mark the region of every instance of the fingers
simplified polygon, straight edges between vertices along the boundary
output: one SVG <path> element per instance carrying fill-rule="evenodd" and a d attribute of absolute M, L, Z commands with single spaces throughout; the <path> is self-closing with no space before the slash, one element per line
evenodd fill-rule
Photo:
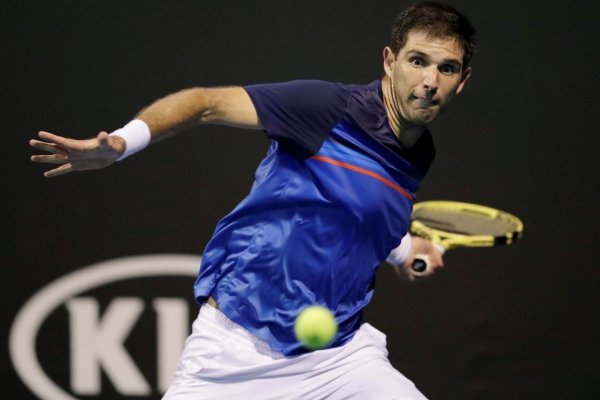
<path fill-rule="evenodd" d="M 44 176 L 48 178 L 51 178 L 69 173 L 73 171 L 73 167 L 71 163 L 66 163 L 59 167 L 48 171 L 44 172 Z"/>
<path fill-rule="evenodd" d="M 44 176 L 50 178 L 66 174 L 74 170 L 72 164 L 68 160 L 67 156 L 62 154 L 53 154 L 51 155 L 35 155 L 31 156 L 31 161 L 38 163 L 57 164 L 64 164 L 59 167 L 45 172 L 44 171 Z"/>
<path fill-rule="evenodd" d="M 440 253 L 436 250 L 436 251 L 431 252 L 430 257 L 433 269 L 434 268 L 435 269 L 444 267 L 444 264 L 442 254 Z"/>
<path fill-rule="evenodd" d="M 66 174 L 73 171 L 73 167 L 68 158 L 70 151 L 68 150 L 69 140 L 45 131 L 39 131 L 38 136 L 45 141 L 34 139 L 29 141 L 30 146 L 38 150 L 50 153 L 51 154 L 33 155 L 30 157 L 31 161 L 36 163 L 57 164 L 63 164 L 57 168 L 44 172 L 44 176 L 50 178 Z"/>
<path fill-rule="evenodd" d="M 46 131 L 38 131 L 38 136 L 44 140 L 49 141 L 53 143 L 62 144 L 66 143 L 69 139 L 56 135 Z"/>
<path fill-rule="evenodd" d="M 33 147 L 33 143 L 37 142 L 38 143 L 43 143 L 45 142 L 46 145 L 52 146 L 56 146 L 61 145 L 60 146 L 64 147 L 67 139 L 53 134 L 49 132 L 43 131 L 39 131 L 38 135 L 44 142 L 34 140 L 30 141 L 30 143 Z"/>
<path fill-rule="evenodd" d="M 428 253 L 429 258 L 431 262 L 431 266 L 433 270 L 444 267 L 443 256 L 445 252 L 445 248 L 437 243 L 432 243 L 431 249 Z"/>
<path fill-rule="evenodd" d="M 57 145 L 58 144 L 43 142 L 35 139 L 31 139 L 29 143 L 31 147 L 32 147 L 38 150 L 44 151 L 55 154 L 60 154 L 65 155 L 68 153 L 67 150 Z"/>
<path fill-rule="evenodd" d="M 52 154 L 42 155 L 32 155 L 30 159 L 34 162 L 39 163 L 62 164 L 67 162 L 68 155 L 68 151 L 60 146 L 54 143 L 43 142 L 35 139 L 31 139 L 29 143 L 35 149 L 47 152 Z M 40 136 L 42 136 L 42 132 L 40 132 Z M 56 135 L 48 134 L 54 136 Z"/>
<path fill-rule="evenodd" d="M 103 168 L 113 163 L 118 156 L 119 150 L 115 148 L 114 137 L 112 138 L 105 132 L 100 132 L 95 138 L 80 140 L 66 138 L 41 130 L 38 134 L 41 140 L 33 139 L 29 142 L 30 146 L 38 150 L 49 153 L 50 154 L 37 154 L 31 156 L 31 162 L 50 164 L 58 164 L 58 167 L 45 172 L 44 176 L 51 178 L 69 173 L 75 171 L 91 170 Z"/>
<path fill-rule="evenodd" d="M 422 276 L 430 276 L 434 274 L 439 268 L 443 268 L 444 265 L 441 254 L 435 250 L 431 250 L 431 251 L 424 255 L 420 255 L 421 259 L 425 260 L 426 270 L 418 272 L 414 271 L 418 274 Z"/>
<path fill-rule="evenodd" d="M 71 139 L 56 135 L 45 131 L 41 131 L 37 134 L 40 138 L 47 142 L 46 144 L 50 146 L 54 146 L 58 148 L 67 153 L 72 152 L 70 151 L 84 150 L 89 143 L 89 141 L 85 140 L 79 140 Z"/>
<path fill-rule="evenodd" d="M 32 155 L 31 157 L 31 161 L 34 162 L 39 163 L 62 164 L 63 164 L 69 161 L 66 155 L 62 154 L 53 154 L 51 155 Z"/>

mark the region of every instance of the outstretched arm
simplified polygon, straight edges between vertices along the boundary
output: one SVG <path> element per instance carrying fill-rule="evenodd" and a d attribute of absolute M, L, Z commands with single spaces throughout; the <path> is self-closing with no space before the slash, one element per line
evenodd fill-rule
<path fill-rule="evenodd" d="M 136 117 L 142 124 L 131 124 L 110 135 L 106 132 L 100 132 L 94 139 L 78 140 L 67 138 L 43 131 L 38 133 L 41 140 L 31 139 L 30 144 L 33 148 L 49 153 L 34 155 L 30 158 L 34 162 L 60 165 L 45 172 L 45 177 L 53 177 L 76 171 L 99 169 L 110 165 L 123 155 L 127 149 L 127 142 L 122 138 L 128 134 L 148 135 L 147 139 L 151 142 L 160 140 L 193 126 L 201 124 L 218 124 L 251 129 L 262 129 L 262 125 L 254 107 L 246 91 L 240 87 L 226 87 L 222 88 L 192 88 L 171 94 L 155 102 L 141 111 Z M 131 132 L 132 129 L 145 132 Z M 127 134 L 122 132 L 128 130 Z"/>
<path fill-rule="evenodd" d="M 262 129 L 262 125 L 250 98 L 245 90 L 240 87 L 224 87 L 222 88 L 196 88 L 183 90 L 162 98 L 140 112 L 136 118 L 144 121 L 150 129 L 153 141 L 160 139 L 195 125 L 204 124 L 218 124 L 250 129 Z"/>

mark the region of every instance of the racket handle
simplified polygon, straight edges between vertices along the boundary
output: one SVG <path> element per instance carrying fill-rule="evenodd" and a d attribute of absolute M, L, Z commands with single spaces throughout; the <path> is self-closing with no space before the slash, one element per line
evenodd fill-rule
<path fill-rule="evenodd" d="M 428 255 L 424 254 L 416 254 L 411 267 L 411 268 L 416 275 L 423 275 L 431 269 L 431 262 Z M 445 248 L 437 243 L 433 243 L 435 248 L 442 256 L 445 252 Z"/>
<path fill-rule="evenodd" d="M 430 264 L 431 264 L 428 256 L 426 255 L 417 255 L 413 261 L 412 265 L 411 266 L 413 272 L 419 275 L 424 273 L 430 268 Z"/>

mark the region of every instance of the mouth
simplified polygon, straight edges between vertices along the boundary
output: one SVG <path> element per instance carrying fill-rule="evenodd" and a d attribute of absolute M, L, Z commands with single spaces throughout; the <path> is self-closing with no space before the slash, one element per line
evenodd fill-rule
<path fill-rule="evenodd" d="M 438 101 L 440 100 L 431 98 L 423 97 L 412 95 L 412 100 L 417 101 L 419 105 L 423 107 L 428 107 L 435 106 L 440 102 Z"/>

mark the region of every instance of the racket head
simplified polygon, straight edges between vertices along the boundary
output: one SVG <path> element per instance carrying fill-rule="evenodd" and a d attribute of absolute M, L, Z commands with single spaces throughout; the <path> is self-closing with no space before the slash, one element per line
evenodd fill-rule
<path fill-rule="evenodd" d="M 437 200 L 421 202 L 414 204 L 410 229 L 411 233 L 428 239 L 447 249 L 458 247 L 487 247 L 511 244 L 522 236 L 523 228 L 523 222 L 517 217 L 504 211 L 482 205 L 462 202 Z"/>

